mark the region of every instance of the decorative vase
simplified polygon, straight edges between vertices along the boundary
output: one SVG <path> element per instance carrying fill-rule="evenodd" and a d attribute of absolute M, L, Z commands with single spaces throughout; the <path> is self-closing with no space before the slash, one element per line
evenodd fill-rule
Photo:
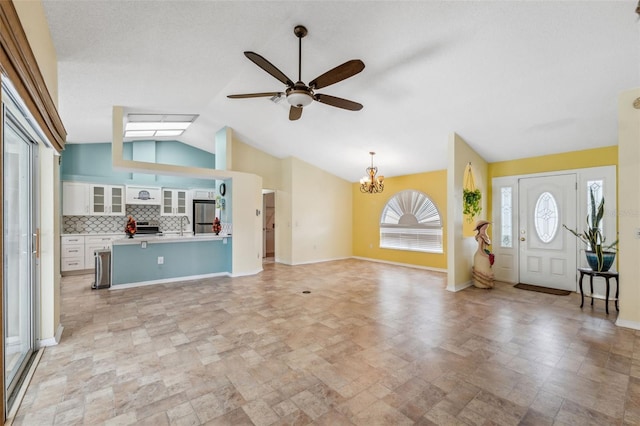
<path fill-rule="evenodd" d="M 615 259 L 616 253 L 614 252 L 602 252 L 602 265 L 599 265 L 598 258 L 596 252 L 590 251 L 585 251 L 587 261 L 589 265 L 593 271 L 602 272 L 609 271 Z"/>

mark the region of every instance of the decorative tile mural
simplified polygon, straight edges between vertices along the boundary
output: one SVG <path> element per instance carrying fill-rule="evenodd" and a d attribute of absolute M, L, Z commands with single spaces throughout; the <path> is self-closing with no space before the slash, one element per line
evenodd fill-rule
<path fill-rule="evenodd" d="M 83 233 L 117 233 L 124 232 L 124 228 L 127 220 L 128 215 L 132 215 L 136 221 L 158 221 L 161 231 L 166 232 L 176 232 L 180 231 L 181 216 L 160 216 L 160 206 L 146 205 L 126 205 L 126 216 L 63 216 L 62 226 L 64 234 Z M 231 233 L 231 224 L 222 223 L 222 234 Z M 192 225 L 185 220 L 183 231 L 192 231 Z M 188 221 L 191 222 L 191 216 Z"/>

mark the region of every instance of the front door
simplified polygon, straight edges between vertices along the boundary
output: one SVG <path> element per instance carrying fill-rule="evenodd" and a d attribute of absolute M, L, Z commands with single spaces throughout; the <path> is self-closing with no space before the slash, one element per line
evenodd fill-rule
<path fill-rule="evenodd" d="M 564 223 L 571 229 L 576 229 L 576 192 L 577 178 L 575 174 L 549 176 L 525 178 L 519 179 L 519 225 L 518 229 L 519 265 L 519 282 L 528 284 L 565 290 L 576 291 L 576 238 L 563 228 Z"/>

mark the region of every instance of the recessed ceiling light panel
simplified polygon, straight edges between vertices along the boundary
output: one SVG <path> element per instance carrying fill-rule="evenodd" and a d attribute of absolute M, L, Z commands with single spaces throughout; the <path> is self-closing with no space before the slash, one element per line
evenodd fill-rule
<path fill-rule="evenodd" d="M 125 125 L 124 137 L 156 137 L 179 136 L 185 131 L 199 115 L 179 114 L 139 114 L 133 113 L 127 115 L 127 121 Z"/>

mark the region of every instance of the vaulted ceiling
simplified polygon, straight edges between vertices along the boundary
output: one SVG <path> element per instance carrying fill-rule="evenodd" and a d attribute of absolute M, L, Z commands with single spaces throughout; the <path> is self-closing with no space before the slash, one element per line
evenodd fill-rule
<path fill-rule="evenodd" d="M 150 1 L 42 0 L 59 60 L 59 111 L 68 132 L 68 143 L 110 142 L 112 105 L 122 105 L 128 112 L 194 113 L 200 116 L 180 140 L 213 153 L 215 131 L 229 125 L 241 141 L 277 157 L 294 156 L 345 179 L 357 182 L 370 162 L 368 151 L 377 151 L 375 162 L 386 177 L 446 168 L 448 135 L 455 131 L 489 162 L 613 145 L 617 144 L 617 97 L 620 92 L 640 85 L 640 27 L 634 1 L 496 1 L 492 2 L 436 1 Z M 248 50 L 262 55 L 295 82 L 298 77 L 298 41 L 292 29 L 300 23 L 310 31 L 302 41 L 302 79 L 305 83 L 349 59 L 362 59 L 366 68 L 355 76 L 317 91 L 361 103 L 365 107 L 356 113 L 315 102 L 305 108 L 301 120 L 289 121 L 286 101 L 275 103 L 268 97 L 249 99 L 227 99 L 228 94 L 284 91 L 284 85 L 242 55 Z"/>

